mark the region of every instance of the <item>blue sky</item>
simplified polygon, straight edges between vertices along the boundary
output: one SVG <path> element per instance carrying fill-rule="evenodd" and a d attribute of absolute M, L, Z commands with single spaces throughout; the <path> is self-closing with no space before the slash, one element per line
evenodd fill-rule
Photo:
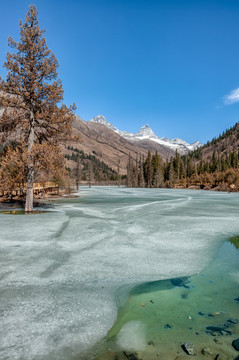
<path fill-rule="evenodd" d="M 75 102 L 77 106 L 77 114 L 87 121 L 100 113 L 121 130 L 135 132 L 147 122 L 159 137 L 165 136 L 171 138 L 179 137 L 191 143 L 197 140 L 205 142 L 235 124 L 239 119 L 239 1 L 227 0 L 157 0 L 70 0 L 66 1 L 54 0 L 35 0 L 38 11 L 40 27 L 46 29 L 45 35 L 48 46 L 57 57 L 59 64 L 59 77 L 63 80 L 64 100 L 67 105 Z M 1 1 L 0 44 L 0 75 L 5 77 L 5 71 L 2 67 L 8 49 L 7 40 L 9 35 L 18 41 L 19 37 L 19 19 L 24 20 L 30 2 L 23 0 Z"/>

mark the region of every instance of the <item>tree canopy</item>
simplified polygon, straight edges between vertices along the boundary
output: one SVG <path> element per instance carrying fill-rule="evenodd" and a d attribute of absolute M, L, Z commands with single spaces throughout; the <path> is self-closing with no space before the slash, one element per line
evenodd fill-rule
<path fill-rule="evenodd" d="M 38 13 L 35 5 L 30 5 L 25 19 L 25 23 L 20 22 L 20 41 L 17 42 L 9 36 L 9 45 L 13 51 L 12 53 L 7 53 L 7 58 L 3 66 L 7 69 L 6 79 L 1 79 L 0 84 L 0 105 L 4 110 L 0 118 L 0 142 L 3 146 L 14 140 L 20 144 L 26 160 L 26 177 L 27 187 L 25 211 L 30 213 L 33 209 L 33 185 L 36 173 L 35 172 L 38 163 L 53 149 L 54 154 L 61 141 L 65 141 L 70 138 L 74 116 L 73 114 L 74 106 L 69 108 L 62 103 L 63 99 L 63 93 L 62 84 L 57 74 L 58 63 L 56 58 L 52 52 L 47 46 L 45 37 L 43 35 L 45 31 L 40 29 L 37 17 Z M 60 157 L 60 150 L 58 154 Z"/>

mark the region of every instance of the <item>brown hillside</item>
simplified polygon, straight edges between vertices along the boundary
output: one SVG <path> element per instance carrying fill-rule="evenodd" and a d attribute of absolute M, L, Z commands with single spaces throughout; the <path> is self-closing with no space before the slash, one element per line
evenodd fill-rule
<path fill-rule="evenodd" d="M 104 125 L 91 122 L 87 122 L 83 121 L 78 117 L 73 126 L 74 128 L 74 134 L 78 136 L 80 140 L 76 142 L 72 142 L 71 145 L 78 149 L 83 151 L 88 154 L 94 154 L 99 160 L 104 162 L 113 169 L 117 171 L 118 164 L 118 160 L 120 160 L 120 170 L 121 174 L 126 174 L 126 168 L 129 152 L 134 160 L 137 156 L 137 154 L 146 157 L 149 150 L 153 152 L 157 150 L 160 156 L 164 159 L 174 156 L 174 152 L 169 149 L 158 144 L 152 141 L 141 141 L 132 143 L 108 128 Z"/>
<path fill-rule="evenodd" d="M 219 155 L 225 155 L 229 154 L 235 150 L 239 150 L 239 123 L 236 123 L 232 128 L 228 130 L 217 138 L 214 139 L 206 145 L 201 149 L 201 155 L 203 160 L 211 160 L 213 156 L 213 152 L 215 152 Z"/>

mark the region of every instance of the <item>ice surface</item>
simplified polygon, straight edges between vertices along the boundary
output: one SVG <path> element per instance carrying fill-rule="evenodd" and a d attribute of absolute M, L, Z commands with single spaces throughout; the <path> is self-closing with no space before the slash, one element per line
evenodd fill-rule
<path fill-rule="evenodd" d="M 65 359 L 72 359 L 78 354 L 85 360 L 91 347 L 104 336 L 113 324 L 117 315 L 117 307 L 123 291 L 138 283 L 194 274 L 207 266 L 215 255 L 223 240 L 239 233 L 238 208 L 239 194 L 218 193 L 197 191 L 154 189 L 136 189 L 94 187 L 80 189 L 80 198 L 62 201 L 51 212 L 28 216 L 0 215 L 0 273 L 1 283 L 0 294 L 1 298 L 0 307 L 1 316 L 0 331 L 0 359 L 40 359 L 44 360 Z M 126 330 L 121 333 L 121 341 Z"/>
<path fill-rule="evenodd" d="M 144 326 L 140 321 L 130 321 L 123 326 L 119 332 L 117 336 L 117 345 L 123 350 L 130 351 L 134 351 L 145 350 L 146 346 L 146 342 Z"/>

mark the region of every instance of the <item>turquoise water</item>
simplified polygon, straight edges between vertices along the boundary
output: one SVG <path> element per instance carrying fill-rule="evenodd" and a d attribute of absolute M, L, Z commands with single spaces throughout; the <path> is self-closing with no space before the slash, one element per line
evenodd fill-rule
<path fill-rule="evenodd" d="M 239 337 L 239 250 L 227 241 L 222 246 L 213 262 L 207 269 L 192 276 L 179 279 L 162 280 L 157 282 L 143 284 L 135 288 L 131 292 L 126 305 L 119 310 L 118 318 L 108 335 L 98 346 L 96 353 L 98 352 L 97 359 L 128 359 L 124 354 L 125 350 L 129 354 L 137 354 L 136 358 L 147 359 L 174 360 L 178 357 L 183 359 L 189 356 L 182 350 L 182 345 L 187 342 L 194 344 L 196 354 L 195 359 L 206 359 L 202 349 L 207 349 L 211 358 L 215 359 L 218 353 L 224 359 L 236 359 L 238 354 L 231 345 L 233 340 Z"/>
<path fill-rule="evenodd" d="M 141 352 L 143 359 L 174 359 L 178 356 L 187 357 L 181 348 L 181 342 L 193 342 L 199 359 L 202 346 L 210 340 L 212 351 L 216 351 L 214 344 L 231 360 L 237 356 L 229 343 L 237 334 L 237 323 L 229 328 L 233 335 L 219 336 L 222 345 L 215 343 L 212 335 L 205 333 L 205 327 L 222 324 L 231 317 L 236 319 L 239 306 L 233 297 L 238 297 L 239 271 L 237 267 L 238 253 L 232 245 L 223 245 L 227 239 L 239 233 L 239 194 L 233 194 L 198 191 L 154 189 L 131 189 L 108 187 L 97 187 L 89 189 L 81 187 L 78 198 L 58 201 L 52 210 L 32 216 L 13 216 L 9 214 L 0 214 L 0 311 L 1 315 L 0 330 L 0 359 L 48 360 L 108 358 L 125 358 L 124 351 Z M 188 279 L 189 286 L 177 286 L 170 279 Z M 219 313 L 214 317 L 207 316 L 211 312 Z"/>

